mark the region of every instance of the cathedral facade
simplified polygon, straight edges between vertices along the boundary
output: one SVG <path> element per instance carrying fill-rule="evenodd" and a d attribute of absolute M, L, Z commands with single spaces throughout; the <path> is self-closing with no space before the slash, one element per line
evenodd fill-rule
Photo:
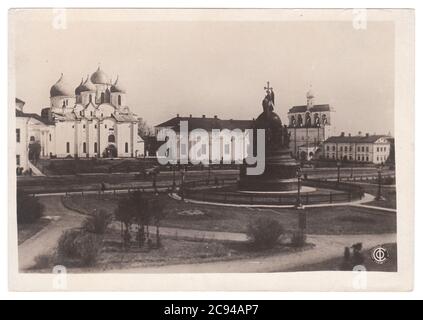
<path fill-rule="evenodd" d="M 28 143 L 39 143 L 41 147 L 40 157 L 63 158 L 123 157 L 142 157 L 144 153 L 144 142 L 138 134 L 138 119 L 136 114 L 132 113 L 126 101 L 126 90 L 120 85 L 118 77 L 113 84 L 104 71 L 99 67 L 94 73 L 81 80 L 80 84 L 74 89 L 68 84 L 62 73 L 59 79 L 50 89 L 50 106 L 41 110 L 41 116 L 37 118 L 37 128 L 20 128 L 17 124 L 17 131 L 29 132 Z M 17 110 L 16 118 L 23 118 L 29 115 Z M 18 120 L 17 123 L 27 123 Z"/>

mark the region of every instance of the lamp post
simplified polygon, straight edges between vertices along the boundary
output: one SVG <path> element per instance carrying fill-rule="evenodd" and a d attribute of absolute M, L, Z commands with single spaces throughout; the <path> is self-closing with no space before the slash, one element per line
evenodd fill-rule
<path fill-rule="evenodd" d="M 184 169 L 181 169 L 180 174 L 181 172 L 181 181 L 180 188 L 181 198 L 183 202 L 185 199 L 184 190 L 185 174 Z"/>
<path fill-rule="evenodd" d="M 381 200 L 382 198 L 381 192 L 382 184 L 382 172 L 383 164 L 382 162 L 378 168 L 378 190 L 376 198 L 376 200 Z"/>
<path fill-rule="evenodd" d="M 341 163 L 340 161 L 337 161 L 337 182 L 340 183 L 341 177 L 340 175 Z"/>
<path fill-rule="evenodd" d="M 176 189 L 176 168 L 174 163 L 172 166 L 173 175 L 172 190 L 175 191 Z"/>
<path fill-rule="evenodd" d="M 155 171 L 154 170 L 152 174 L 153 182 L 153 188 L 155 193 L 157 194 L 157 172 Z"/>
<path fill-rule="evenodd" d="M 301 176 L 302 174 L 300 166 L 297 170 L 297 177 L 298 181 L 297 190 L 297 197 L 296 208 L 298 209 L 302 209 L 303 207 L 301 203 Z"/>

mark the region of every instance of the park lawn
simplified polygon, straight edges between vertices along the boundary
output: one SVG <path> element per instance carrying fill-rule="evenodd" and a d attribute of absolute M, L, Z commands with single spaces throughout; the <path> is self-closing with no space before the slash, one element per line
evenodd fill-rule
<path fill-rule="evenodd" d="M 397 206 L 396 201 L 396 188 L 394 187 L 382 186 L 381 193 L 384 200 L 375 200 L 365 204 L 367 205 L 378 206 L 392 209 L 396 209 Z M 374 196 L 377 196 L 378 190 L 378 185 L 376 184 L 358 184 L 362 187 L 363 187 L 365 192 L 370 194 Z"/>
<path fill-rule="evenodd" d="M 23 224 L 18 225 L 18 245 L 22 244 L 23 243 L 35 235 L 48 225 L 51 221 L 46 218 L 42 217 L 33 223 Z"/>
<path fill-rule="evenodd" d="M 397 272 L 397 245 L 394 243 L 382 245 L 387 249 L 389 253 L 389 258 L 387 262 L 383 264 L 378 264 L 373 261 L 371 257 L 372 250 L 368 250 L 363 253 L 365 260 L 363 265 L 364 265 L 367 271 L 374 272 Z M 333 259 L 327 260 L 319 263 L 301 266 L 287 271 L 288 272 L 315 271 L 340 271 L 340 267 L 343 261 L 343 257 L 339 257 Z"/>
<path fill-rule="evenodd" d="M 113 269 L 129 269 L 143 267 L 183 264 L 191 264 L 240 259 L 245 259 L 268 256 L 276 254 L 287 253 L 285 254 L 311 249 L 313 245 L 308 245 L 302 248 L 282 244 L 270 249 L 253 249 L 249 243 L 239 243 L 216 241 L 179 239 L 172 237 L 161 237 L 162 247 L 158 249 L 154 249 L 138 248 L 134 242 L 128 251 L 123 250 L 119 231 L 110 229 L 106 235 L 103 247 L 101 253 L 97 262 L 93 269 L 103 271 Z M 154 244 L 154 236 L 152 239 Z"/>
<path fill-rule="evenodd" d="M 235 232 L 246 232 L 249 224 L 256 219 L 263 216 L 275 219 L 282 223 L 287 233 L 297 230 L 298 222 L 298 210 L 292 209 L 267 209 L 232 207 L 192 204 L 172 199 L 166 195 L 161 195 L 162 199 L 166 204 L 166 217 L 160 224 L 165 227 L 170 227 L 201 230 Z M 348 206 L 335 206 L 333 207 L 311 208 L 304 209 L 307 215 L 307 234 L 325 234 L 329 235 L 350 234 L 373 234 L 396 233 L 396 215 L 391 213 L 380 213 L 372 209 Z M 63 198 L 64 205 L 71 209 L 81 212 L 89 213 L 96 209 L 104 209 L 112 214 L 117 206 L 117 200 L 111 195 L 104 195 L 100 198 L 93 195 L 86 196 L 74 196 Z"/>

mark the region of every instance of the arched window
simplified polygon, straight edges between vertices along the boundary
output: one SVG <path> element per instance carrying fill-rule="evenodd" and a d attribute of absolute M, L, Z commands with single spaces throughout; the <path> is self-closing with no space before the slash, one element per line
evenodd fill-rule
<path fill-rule="evenodd" d="M 70 153 L 70 143 L 68 142 L 66 142 L 66 153 Z"/>
<path fill-rule="evenodd" d="M 125 153 L 128 153 L 129 151 L 129 145 L 127 141 L 125 144 Z"/>
<path fill-rule="evenodd" d="M 92 101 L 92 94 L 90 94 L 89 97 L 89 103 L 93 102 Z"/>
<path fill-rule="evenodd" d="M 35 142 L 35 137 L 33 136 L 31 136 L 30 139 L 31 142 Z"/>
<path fill-rule="evenodd" d="M 109 143 L 115 143 L 115 137 L 112 133 L 112 135 L 109 135 L 108 140 Z"/>
<path fill-rule="evenodd" d="M 118 98 L 118 105 L 120 106 L 122 102 L 121 95 L 119 95 Z"/>
<path fill-rule="evenodd" d="M 314 115 L 314 123 L 315 125 L 319 125 L 320 123 L 319 115 L 320 114 L 316 113 Z"/>
<path fill-rule="evenodd" d="M 303 125 L 303 119 L 301 115 L 298 115 L 298 119 L 297 124 L 298 127 L 302 127 Z"/>
<path fill-rule="evenodd" d="M 95 153 L 99 152 L 97 150 L 97 142 L 95 142 L 94 145 L 94 153 Z"/>
<path fill-rule="evenodd" d="M 87 149 L 86 151 L 86 142 L 83 142 L 83 153 L 86 153 Z"/>

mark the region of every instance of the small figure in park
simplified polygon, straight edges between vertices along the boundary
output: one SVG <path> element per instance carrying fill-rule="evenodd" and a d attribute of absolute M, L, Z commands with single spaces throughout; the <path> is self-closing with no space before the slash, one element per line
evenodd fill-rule
<path fill-rule="evenodd" d="M 361 265 L 364 263 L 364 258 L 361 252 L 363 245 L 362 247 L 362 243 L 357 243 L 352 246 L 353 252 L 352 259 L 353 267 Z"/>

